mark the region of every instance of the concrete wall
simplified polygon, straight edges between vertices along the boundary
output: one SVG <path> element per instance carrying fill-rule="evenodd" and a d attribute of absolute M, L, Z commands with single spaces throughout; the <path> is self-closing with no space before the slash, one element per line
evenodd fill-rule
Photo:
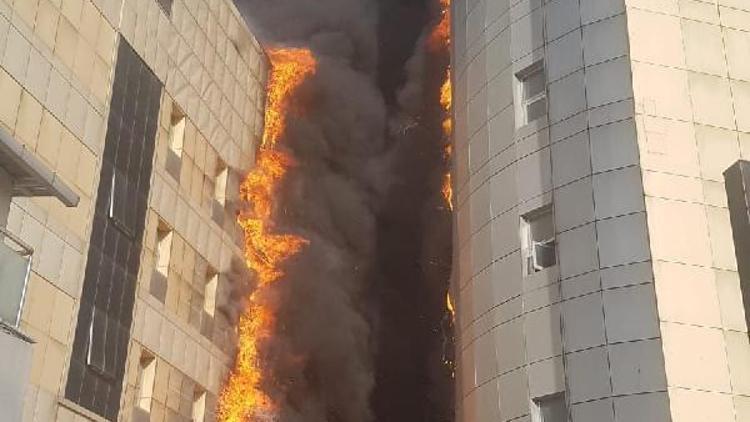
<path fill-rule="evenodd" d="M 628 0 L 628 25 L 634 82 L 636 118 L 651 249 L 654 261 L 655 283 L 671 413 L 674 421 L 750 421 L 750 386 L 747 369 L 750 365 L 750 351 L 724 183 L 723 172 L 739 159 L 750 156 L 750 4 L 744 1 L 645 2 Z"/>
<path fill-rule="evenodd" d="M 146 348 L 160 360 L 154 420 L 185 414 L 184 403 L 196 385 L 215 396 L 230 362 L 231 336 L 220 340 L 206 338 L 189 320 L 191 308 L 202 289 L 195 267 L 195 261 L 226 272 L 232 257 L 240 257 L 236 228 L 219 226 L 211 219 L 209 183 L 218 158 L 241 172 L 252 166 L 254 143 L 263 131 L 263 88 L 267 64 L 264 55 L 231 1 L 175 0 L 169 17 L 155 0 L 0 0 L 0 90 L 3 94 L 0 123 L 81 196 L 78 207 L 68 209 L 53 198 L 15 198 L 10 207 L 8 229 L 36 249 L 21 330 L 36 341 L 25 401 L 24 421 L 96 420 L 96 416 L 62 399 L 82 282 L 105 135 L 113 72 L 119 34 L 131 44 L 165 86 L 152 185 L 147 238 L 142 260 L 127 377 L 123 394 L 122 420 L 130 420 L 141 351 Z M 148 294 L 153 264 L 153 239 L 159 217 L 174 228 L 179 252 L 165 305 Z M 177 181 L 165 172 L 168 121 L 173 102 L 186 112 L 188 123 L 182 173 Z M 235 184 L 229 198 L 238 193 Z"/>

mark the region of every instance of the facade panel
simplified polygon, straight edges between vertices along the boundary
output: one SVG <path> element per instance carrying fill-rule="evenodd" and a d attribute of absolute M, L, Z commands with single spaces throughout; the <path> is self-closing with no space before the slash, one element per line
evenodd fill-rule
<path fill-rule="evenodd" d="M 229 298 L 247 275 L 241 258 L 242 233 L 234 219 L 240 179 L 254 162 L 254 149 L 262 131 L 266 57 L 231 1 L 140 0 L 0 1 L 0 92 L 4 93 L 0 114 L 0 197 L 0 227 L 34 251 L 29 277 L 16 280 L 21 287 L 28 283 L 18 326 L 0 332 L 27 346 L 14 349 L 27 355 L 15 357 L 8 348 L 4 361 L 30 362 L 27 379 L 0 381 L 2 391 L 23 391 L 24 400 L 9 409 L 22 411 L 13 421 L 93 420 L 214 420 L 215 401 L 233 352 L 232 310 Z"/>

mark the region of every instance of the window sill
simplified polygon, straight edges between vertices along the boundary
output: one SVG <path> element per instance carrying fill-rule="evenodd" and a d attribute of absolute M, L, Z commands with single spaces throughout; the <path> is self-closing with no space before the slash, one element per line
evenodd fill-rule
<path fill-rule="evenodd" d="M 92 422 L 109 422 L 108 420 L 101 416 L 61 396 L 58 400 L 58 404 L 63 407 L 69 410 L 78 415 L 83 417 Z"/>
<path fill-rule="evenodd" d="M 523 278 L 524 291 L 530 291 L 559 281 L 559 265 L 555 265 L 530 274 L 525 274 Z"/>
<path fill-rule="evenodd" d="M 516 128 L 514 139 L 517 141 L 525 138 L 532 135 L 549 126 L 549 124 L 547 116 L 543 116 Z"/>

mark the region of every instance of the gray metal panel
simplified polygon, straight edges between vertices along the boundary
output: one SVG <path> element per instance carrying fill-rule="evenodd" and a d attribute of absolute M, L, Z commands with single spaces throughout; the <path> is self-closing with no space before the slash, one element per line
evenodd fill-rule
<path fill-rule="evenodd" d="M 17 141 L 4 129 L 0 128 L 0 165 L 13 179 L 12 196 L 53 196 L 57 198 L 68 207 L 76 207 L 79 201 L 79 196 L 50 169 L 22 144 Z"/>

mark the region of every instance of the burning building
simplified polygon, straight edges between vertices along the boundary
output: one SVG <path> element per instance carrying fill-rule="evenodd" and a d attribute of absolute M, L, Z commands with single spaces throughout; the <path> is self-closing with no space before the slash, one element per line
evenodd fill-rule
<path fill-rule="evenodd" d="M 253 163 L 262 138 L 268 58 L 230 0 L 19 0 L 0 2 L 0 92 L 4 101 L 0 115 L 0 282 L 0 375 L 0 407 L 3 421 L 214 421 L 221 386 L 234 362 L 238 299 L 251 289 L 252 278 L 245 265 L 245 230 L 236 219 L 241 197 L 251 194 L 241 182 Z"/>
<path fill-rule="evenodd" d="M 750 5 L 744 1 L 721 0 L 714 2 L 613 0 L 489 1 L 455 0 L 453 7 L 453 62 L 455 135 L 453 179 L 457 229 L 453 291 L 457 306 L 458 420 L 465 422 L 492 421 L 576 422 L 750 421 L 748 316 L 750 312 L 748 222 L 748 159 L 750 88 Z"/>

